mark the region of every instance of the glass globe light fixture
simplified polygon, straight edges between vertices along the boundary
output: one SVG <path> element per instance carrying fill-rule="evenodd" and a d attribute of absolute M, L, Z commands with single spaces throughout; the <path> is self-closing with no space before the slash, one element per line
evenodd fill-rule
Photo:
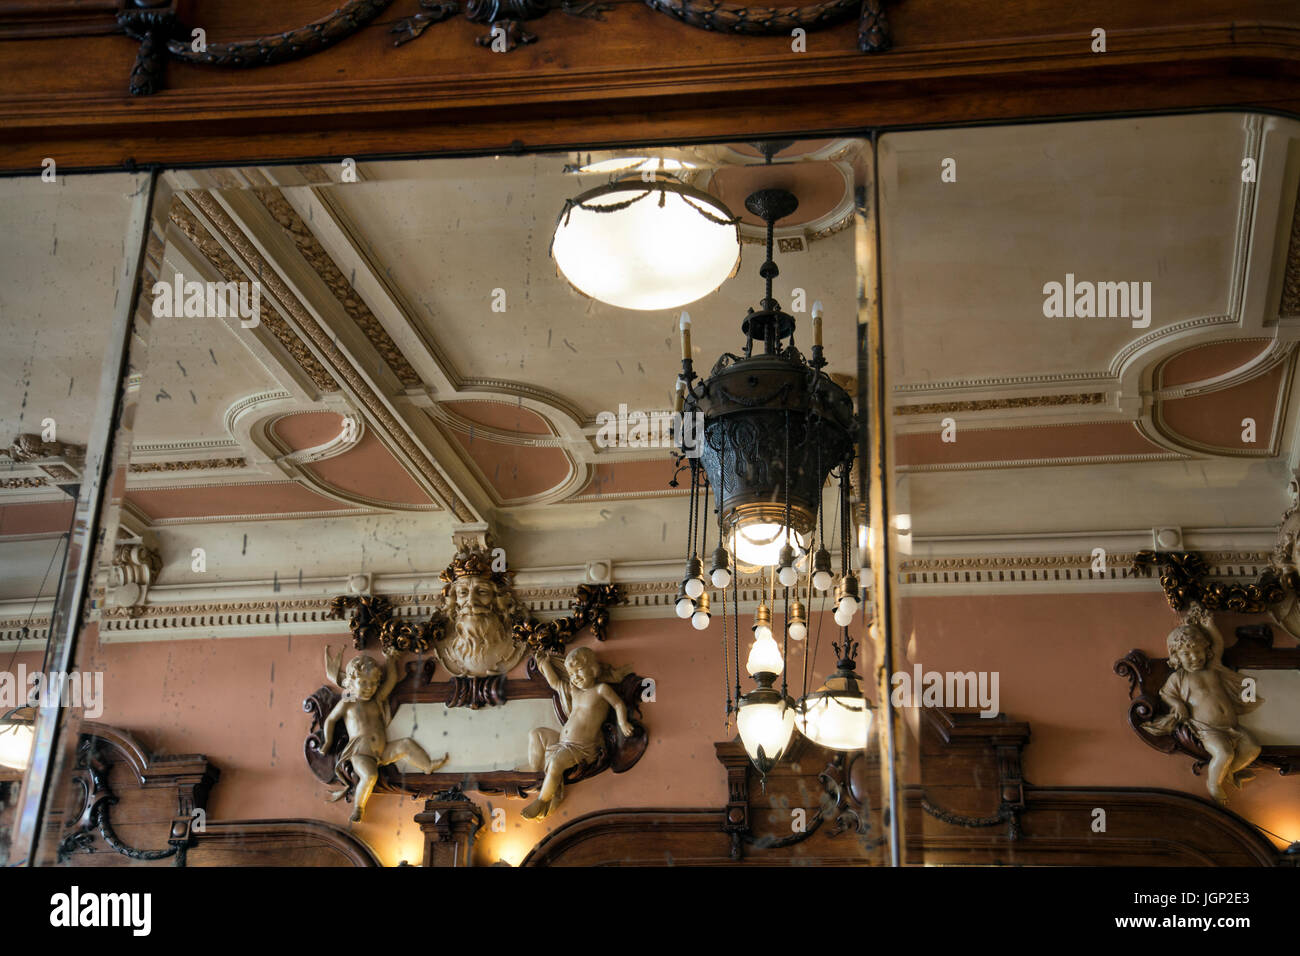
<path fill-rule="evenodd" d="M 873 710 L 863 691 L 856 674 L 853 656 L 857 645 L 846 641 L 835 672 L 822 687 L 800 700 L 796 707 L 796 724 L 801 733 L 813 742 L 830 749 L 845 751 L 860 750 L 866 746 L 872 726 Z M 840 653 L 840 644 L 835 644 L 835 650 Z"/>
<path fill-rule="evenodd" d="M 792 738 L 795 727 L 795 708 L 792 702 L 772 686 L 777 675 L 764 672 L 754 675 L 758 686 L 739 700 L 737 712 L 737 727 L 747 754 L 761 774 L 765 775 L 784 755 Z"/>
<path fill-rule="evenodd" d="M 746 663 L 746 669 L 750 675 L 756 677 L 761 673 L 770 673 L 774 676 L 779 676 L 785 667 L 779 646 L 769 632 L 766 636 L 757 636 L 750 648 Z"/>
<path fill-rule="evenodd" d="M 34 735 L 35 708 L 29 706 L 11 709 L 0 720 L 0 766 L 26 772 L 30 764 Z"/>
<path fill-rule="evenodd" d="M 635 178 L 594 188 L 566 202 L 557 222 L 550 252 L 561 274 L 582 294 L 619 308 L 644 311 L 676 308 L 699 299 L 715 290 L 739 268 L 740 252 L 738 221 L 717 198 L 670 178 Z"/>
<path fill-rule="evenodd" d="M 741 518 L 736 525 L 735 541 L 736 561 L 750 567 L 772 567 L 779 563 L 782 549 L 792 540 L 802 550 L 807 544 L 807 535 L 799 531 L 790 531 L 781 521 L 749 520 Z"/>

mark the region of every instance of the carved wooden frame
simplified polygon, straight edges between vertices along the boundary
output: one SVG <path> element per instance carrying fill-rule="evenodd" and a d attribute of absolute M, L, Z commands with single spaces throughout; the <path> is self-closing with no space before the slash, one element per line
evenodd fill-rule
<path fill-rule="evenodd" d="M 568 722 L 559 696 L 539 673 L 532 658 L 528 659 L 525 679 L 493 678 L 454 678 L 439 682 L 432 681 L 436 666 L 432 659 L 420 658 L 406 664 L 405 673 L 388 698 L 394 709 L 402 704 L 441 703 L 450 706 L 498 706 L 512 699 L 551 699 L 559 722 Z M 544 773 L 514 770 L 455 773 L 411 774 L 389 766 L 381 768 L 376 792 L 431 797 L 454 791 L 474 791 L 522 798 L 541 787 Z M 597 761 L 572 767 L 563 778 L 570 785 L 608 770 L 623 774 L 638 762 L 648 746 L 648 734 L 639 720 L 642 678 L 631 672 L 617 685 L 617 693 L 625 703 L 634 735 L 623 739 L 611 712 L 602 725 L 602 747 Z M 339 699 L 338 690 L 324 685 L 303 701 L 303 710 L 311 715 L 311 725 L 304 746 L 305 757 L 314 777 L 326 784 L 341 782 L 346 788 L 345 800 L 351 801 L 356 780 L 351 778 L 350 767 L 343 768 L 341 781 L 336 769 L 336 759 L 349 738 L 341 725 L 329 753 L 320 752 L 324 720 Z"/>

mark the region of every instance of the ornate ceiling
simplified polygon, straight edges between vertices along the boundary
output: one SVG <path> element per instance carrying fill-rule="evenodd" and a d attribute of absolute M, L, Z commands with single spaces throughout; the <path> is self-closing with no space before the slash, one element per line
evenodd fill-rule
<path fill-rule="evenodd" d="M 106 629 L 122 640 L 167 626 L 178 636 L 265 632 L 268 622 L 321 632 L 326 597 L 363 584 L 422 603 L 436 592 L 454 527 L 489 522 L 534 608 L 545 613 L 577 581 L 611 574 L 630 589 L 635 613 L 668 614 L 685 534 L 670 454 L 662 449 L 597 447 L 598 413 L 666 409 L 679 363 L 675 313 L 626 313 L 582 298 L 556 273 L 546 247 L 564 200 L 610 177 L 573 171 L 612 153 L 360 164 L 351 183 L 340 164 L 167 172 L 148 256 L 152 278 L 262 283 L 260 325 L 242 329 L 239 319 L 139 317 L 133 448 L 122 484 L 122 539 L 145 542 L 162 557 L 143 602 L 108 610 Z M 974 568 L 994 558 L 1059 569 L 1101 540 L 1118 555 L 1149 545 L 1152 527 L 1178 527 L 1191 545 L 1245 554 L 1269 541 L 1298 455 L 1292 381 L 1300 298 L 1299 123 L 1230 114 L 894 134 L 881 141 L 879 173 L 885 308 L 900 510 L 911 518 L 905 581 L 951 588 L 941 569 Z M 122 225 L 96 197 L 68 192 L 55 207 L 13 181 L 0 184 L 28 224 L 5 240 L 5 432 L 38 432 L 36 407 L 54 409 L 73 458 L 89 427 L 88 402 L 70 400 L 69 380 L 97 378 L 99 305 L 111 300 Z M 739 208 L 744 194 L 773 174 L 807 200 L 796 222 L 779 228 L 777 299 L 790 303 L 795 287 L 826 304 L 829 371 L 854 376 L 857 303 L 853 186 L 870 181 L 860 141 L 828 140 L 791 145 L 775 174 L 744 144 L 643 152 L 688 163 L 688 178 Z M 48 470 L 65 459 L 52 454 L 13 464 L 0 493 L 7 627 L 29 612 L 55 536 L 67 526 L 70 502 Z M 758 229 L 747 222 L 739 275 L 691 307 L 697 366 L 741 344 L 739 320 L 760 295 Z M 1082 280 L 1152 282 L 1150 326 L 1119 319 L 1045 319 L 1042 287 L 1072 274 Z M 54 268 L 42 243 L 58 234 L 73 269 Z M 956 159 L 957 182 L 940 180 L 943 159 Z M 1256 182 L 1241 182 L 1242 158 L 1255 160 Z M 1240 440 L 1246 417 L 1255 419 L 1256 442 Z M 958 440 L 942 441 L 950 417 Z"/>

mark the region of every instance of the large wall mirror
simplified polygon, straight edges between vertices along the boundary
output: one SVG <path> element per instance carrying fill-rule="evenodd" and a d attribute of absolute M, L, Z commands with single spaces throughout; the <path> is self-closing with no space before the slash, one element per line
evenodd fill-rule
<path fill-rule="evenodd" d="M 6 716 L 5 735 L 37 742 L 6 770 L 4 825 L 20 857 L 67 865 L 857 864 L 1278 862 L 1300 835 L 1294 775 L 1297 566 L 1289 486 L 1298 468 L 1292 327 L 1300 314 L 1299 123 L 1265 115 L 1216 113 L 536 154 L 220 167 L 1 181 L 12 223 L 0 286 L 7 336 L 9 476 L 0 485 L 1 632 L 16 670 L 78 674 L 98 697 Z"/>

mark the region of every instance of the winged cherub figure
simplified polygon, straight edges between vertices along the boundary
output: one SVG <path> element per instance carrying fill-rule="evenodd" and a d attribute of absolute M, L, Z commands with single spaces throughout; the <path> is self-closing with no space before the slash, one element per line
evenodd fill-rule
<path fill-rule="evenodd" d="M 568 717 L 561 732 L 544 726 L 530 732 L 528 765 L 520 769 L 546 773 L 538 797 L 520 813 L 527 819 L 541 819 L 551 813 L 563 798 L 563 775 L 569 768 L 594 761 L 599 758 L 602 726 L 612 707 L 620 733 L 629 738 L 636 733 L 628 718 L 627 707 L 611 684 L 630 673 L 627 669 L 613 670 L 602 664 L 590 648 L 581 647 L 571 650 L 563 662 L 562 672 L 544 650 L 535 654 L 538 669 L 560 697 L 562 709 Z"/>
<path fill-rule="evenodd" d="M 1254 776 L 1247 769 L 1260 753 L 1261 747 L 1238 723 L 1239 715 L 1252 711 L 1263 702 L 1247 692 L 1246 678 L 1222 664 L 1223 639 L 1209 614 L 1197 605 L 1167 637 L 1170 673 L 1159 694 L 1170 709 L 1170 713 L 1143 725 L 1143 729 L 1155 735 L 1173 734 L 1180 724 L 1188 727 L 1210 756 L 1207 784 L 1211 796 L 1221 805 L 1229 802 L 1224 784 L 1230 783 L 1237 788 Z"/>
<path fill-rule="evenodd" d="M 385 662 L 382 666 L 369 655 L 357 655 L 350 660 L 340 676 L 342 653 L 333 653 L 328 645 L 325 652 L 327 678 L 344 690 L 341 698 L 324 721 L 320 751 L 327 754 L 333 742 L 336 723 L 343 720 L 349 739 L 336 761 L 336 774 L 348 763 L 358 778 L 351 821 L 360 821 L 378 778 L 379 768 L 404 759 L 423 773 L 432 773 L 447 762 L 448 754 L 435 762 L 412 737 L 388 740 L 388 698 L 398 680 L 395 648 L 384 649 Z M 330 799 L 336 801 L 347 793 L 346 789 L 334 792 Z"/>

